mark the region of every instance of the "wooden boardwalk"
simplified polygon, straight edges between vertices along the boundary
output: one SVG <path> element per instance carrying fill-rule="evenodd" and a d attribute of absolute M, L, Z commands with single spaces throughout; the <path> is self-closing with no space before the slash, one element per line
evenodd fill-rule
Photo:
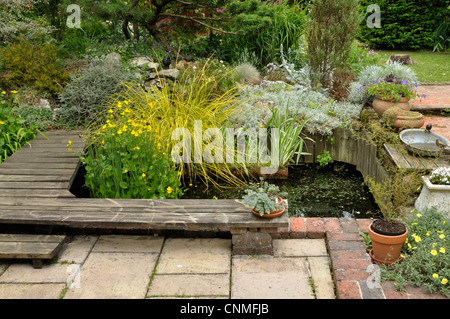
<path fill-rule="evenodd" d="M 215 230 L 229 231 L 239 228 L 251 228 L 256 231 L 262 228 L 269 232 L 277 232 L 278 227 L 289 228 L 289 219 L 287 211 L 281 217 L 269 220 L 256 217 L 239 200 L 231 199 L 218 200 L 170 199 L 159 200 L 141 199 L 115 199 L 77 198 L 69 191 L 80 164 L 78 156 L 85 146 L 77 131 L 56 131 L 45 133 L 47 139 L 41 135 L 0 164 L 0 224 L 18 224 L 60 226 L 79 228 L 123 228 L 169 230 L 190 230 L 194 231 Z M 67 146 L 70 139 L 72 152 Z"/>
<path fill-rule="evenodd" d="M 23 146 L 20 150 L 14 153 L 0 164 L 0 202 L 6 197 L 39 197 L 56 198 L 65 197 L 69 198 L 74 196 L 69 190 L 80 164 L 79 157 L 80 152 L 84 149 L 85 144 L 81 137 L 81 131 L 59 131 L 53 131 L 45 132 L 45 137 L 39 133 L 36 138 Z M 71 141 L 71 152 L 68 148 L 69 141 Z"/>
<path fill-rule="evenodd" d="M 449 161 L 447 156 L 437 157 L 429 157 L 415 156 L 409 153 L 406 149 L 404 145 L 394 145 L 384 144 L 384 148 L 395 163 L 399 169 L 414 170 L 420 170 L 431 171 L 439 167 L 449 167 L 450 165 Z"/>

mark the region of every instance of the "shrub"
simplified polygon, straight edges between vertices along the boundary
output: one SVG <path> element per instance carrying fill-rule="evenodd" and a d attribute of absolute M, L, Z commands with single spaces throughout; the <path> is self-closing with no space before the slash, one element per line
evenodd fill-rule
<path fill-rule="evenodd" d="M 123 70 L 120 66 L 116 66 L 107 63 L 94 65 L 88 68 L 72 78 L 67 84 L 63 91 L 59 95 L 60 107 L 57 111 L 58 116 L 65 125 L 72 126 L 84 125 L 95 119 L 100 110 L 100 106 L 112 95 L 120 92 L 122 89 L 121 83 L 134 80 L 132 74 Z"/>
<path fill-rule="evenodd" d="M 13 109 L 13 113 L 25 120 L 25 124 L 29 126 L 34 125 L 38 129 L 42 131 L 47 130 L 56 126 L 57 126 L 56 120 L 54 119 L 52 110 L 47 108 L 39 108 L 32 106 L 25 105 L 21 105 Z"/>
<path fill-rule="evenodd" d="M 252 65 L 248 63 L 241 63 L 243 64 L 239 64 L 236 68 L 237 75 L 241 83 L 254 84 L 259 84 L 260 80 L 260 74 L 258 70 Z"/>
<path fill-rule="evenodd" d="M 374 2 L 380 6 L 381 14 L 381 28 L 369 28 L 366 24 L 366 19 L 361 24 L 359 36 L 361 40 L 369 43 L 372 47 L 380 49 L 402 50 L 426 48 L 432 48 L 434 44 L 434 32 L 444 18 L 446 13 L 449 2 L 440 0 L 378 0 Z M 373 0 L 362 0 L 361 5 L 364 12 L 370 4 L 374 4 Z"/>
<path fill-rule="evenodd" d="M 62 66 L 56 55 L 55 47 L 50 44 L 39 45 L 26 42 L 22 42 L 18 44 L 9 45 L 0 53 L 2 60 L 0 67 L 0 86 L 8 88 L 16 88 L 25 85 L 31 86 L 41 92 L 45 92 L 54 95 L 62 89 L 69 77 L 67 73 L 64 71 Z"/>
<path fill-rule="evenodd" d="M 359 5 L 357 0 L 344 0 L 340 1 L 330 0 L 314 0 L 311 5 L 311 11 L 306 22 L 305 33 L 305 38 L 307 45 L 307 49 L 308 63 L 312 70 L 314 80 L 320 82 L 322 86 L 328 88 L 330 81 L 329 76 L 336 68 L 346 65 L 350 54 L 352 42 L 356 34 L 361 18 L 359 11 Z"/>
<path fill-rule="evenodd" d="M 264 3 L 264 8 L 271 20 L 267 27 L 252 33 L 245 28 L 251 27 L 251 23 L 249 23 L 238 30 L 238 36 L 224 36 L 223 45 L 227 48 L 227 54 L 232 61 L 238 61 L 241 54 L 246 50 L 250 53 L 256 56 L 260 64 L 254 66 L 261 67 L 271 62 L 276 63 L 280 63 L 280 46 L 282 45 L 286 50 L 290 49 L 295 50 L 300 46 L 301 37 L 304 29 L 304 23 L 306 11 L 300 3 L 302 1 L 293 1 L 283 0 L 270 3 L 270 2 Z"/>

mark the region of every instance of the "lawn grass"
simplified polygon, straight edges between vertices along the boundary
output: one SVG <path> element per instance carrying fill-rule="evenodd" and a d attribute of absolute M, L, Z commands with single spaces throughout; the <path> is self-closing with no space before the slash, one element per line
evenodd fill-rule
<path fill-rule="evenodd" d="M 391 54 L 409 54 L 415 63 L 415 65 L 410 66 L 417 74 L 419 82 L 424 83 L 429 83 L 436 82 L 440 83 L 445 82 L 450 82 L 450 52 L 435 52 L 423 50 L 417 51 L 396 51 L 380 50 L 378 52 L 380 59 L 380 63 L 385 63 Z"/>

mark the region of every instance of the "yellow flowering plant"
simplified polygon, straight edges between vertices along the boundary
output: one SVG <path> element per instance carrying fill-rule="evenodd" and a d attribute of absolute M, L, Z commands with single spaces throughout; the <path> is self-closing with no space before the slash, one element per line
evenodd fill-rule
<path fill-rule="evenodd" d="M 108 112 L 109 117 L 103 124 L 95 128 L 89 139 L 89 146 L 81 158 L 86 170 L 85 183 L 90 190 L 93 197 L 108 198 L 179 198 L 183 193 L 179 176 L 166 148 L 162 147 L 158 131 L 144 121 L 130 118 L 131 111 L 121 103 L 118 108 Z"/>
<path fill-rule="evenodd" d="M 450 278 L 450 266 L 449 245 L 448 238 L 450 234 L 449 220 L 445 218 L 442 213 L 433 208 L 423 212 L 412 211 L 404 220 L 409 230 L 408 237 L 404 245 L 402 252 L 402 261 L 387 267 L 382 267 L 382 280 L 390 280 L 395 282 L 398 289 L 402 290 L 406 285 L 411 284 L 418 286 L 424 285 L 431 292 L 437 291 L 448 297 L 450 292 L 448 281 Z"/>

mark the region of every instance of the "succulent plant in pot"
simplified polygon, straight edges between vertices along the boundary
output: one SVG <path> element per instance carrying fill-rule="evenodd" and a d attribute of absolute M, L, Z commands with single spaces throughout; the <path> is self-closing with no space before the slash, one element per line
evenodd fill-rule
<path fill-rule="evenodd" d="M 273 184 L 270 184 L 261 178 L 259 183 L 252 184 L 245 190 L 246 194 L 243 196 L 242 203 L 246 206 L 252 208 L 252 213 L 258 216 L 265 218 L 273 218 L 277 217 L 281 215 L 285 212 L 286 208 L 284 204 L 282 196 L 288 195 L 284 192 L 280 192 L 279 187 Z"/>

